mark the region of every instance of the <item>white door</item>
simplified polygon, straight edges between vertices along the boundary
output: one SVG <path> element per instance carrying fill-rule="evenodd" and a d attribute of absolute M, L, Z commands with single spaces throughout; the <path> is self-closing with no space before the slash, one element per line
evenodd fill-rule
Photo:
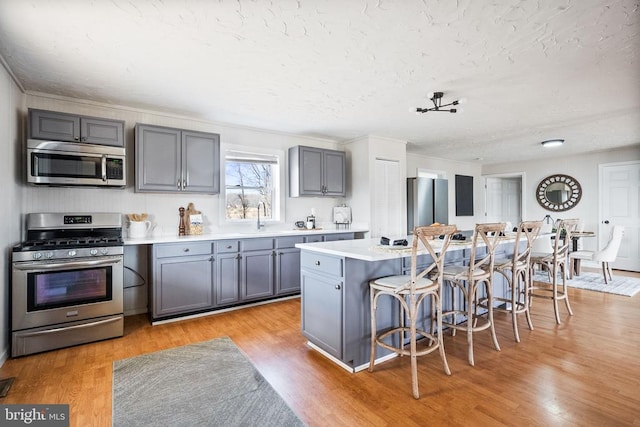
<path fill-rule="evenodd" d="M 521 221 L 522 215 L 522 181 L 521 177 L 487 177 L 485 181 L 486 205 L 486 212 L 485 214 L 486 222 L 510 222 L 514 227 Z"/>
<path fill-rule="evenodd" d="M 608 242 L 613 225 L 624 225 L 624 235 L 616 261 L 611 264 L 612 268 L 633 271 L 640 271 L 640 206 L 639 202 L 640 186 L 640 162 L 624 162 L 626 163 L 604 164 L 599 166 L 600 187 L 599 192 L 600 214 L 600 223 L 598 228 L 599 244 L 600 249 Z"/>
<path fill-rule="evenodd" d="M 376 159 L 375 162 L 374 203 L 374 211 L 372 215 L 372 228 L 371 237 L 375 238 L 383 236 L 390 238 L 398 238 L 406 235 L 406 218 L 402 219 L 405 212 L 402 197 L 402 192 L 406 192 L 406 183 L 401 180 L 399 162 L 390 160 Z"/>

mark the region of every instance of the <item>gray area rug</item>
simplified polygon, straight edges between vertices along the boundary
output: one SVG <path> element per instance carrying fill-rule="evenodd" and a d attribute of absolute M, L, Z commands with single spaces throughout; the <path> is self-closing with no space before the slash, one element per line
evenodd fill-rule
<path fill-rule="evenodd" d="M 300 426 L 304 425 L 295 414 L 229 338 L 226 337 L 147 354 L 113 362 L 113 426 L 120 427 L 145 426 Z"/>
<path fill-rule="evenodd" d="M 614 273 L 613 280 L 610 280 L 608 284 L 604 283 L 603 275 L 599 273 L 587 272 L 583 271 L 580 276 L 576 276 L 572 279 L 567 279 L 567 285 L 571 287 L 595 291 L 627 296 L 631 297 L 640 291 L 640 279 L 631 277 L 619 276 Z M 549 278 L 547 273 L 537 271 L 534 277 L 534 281 L 549 283 Z"/>

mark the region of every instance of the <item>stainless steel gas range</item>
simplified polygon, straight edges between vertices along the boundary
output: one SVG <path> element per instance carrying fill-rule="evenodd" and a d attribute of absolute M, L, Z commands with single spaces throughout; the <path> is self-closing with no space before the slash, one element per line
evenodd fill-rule
<path fill-rule="evenodd" d="M 79 344 L 122 336 L 124 320 L 123 311 L 123 257 L 122 218 L 119 213 L 34 213 L 26 215 L 27 240 L 13 248 L 12 259 L 11 312 L 11 356 L 16 357 Z"/>

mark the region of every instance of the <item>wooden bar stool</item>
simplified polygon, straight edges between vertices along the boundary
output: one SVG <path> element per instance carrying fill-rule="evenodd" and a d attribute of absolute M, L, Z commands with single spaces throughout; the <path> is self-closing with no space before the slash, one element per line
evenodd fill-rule
<path fill-rule="evenodd" d="M 451 375 L 446 359 L 442 337 L 442 307 L 441 298 L 443 262 L 451 236 L 457 229 L 455 225 L 433 226 L 416 227 L 413 232 L 410 275 L 402 275 L 388 276 L 370 281 L 371 319 L 371 347 L 369 371 L 373 373 L 377 345 L 401 355 L 411 356 L 411 363 L 413 396 L 418 400 L 419 394 L 417 372 L 417 357 L 439 350 L 446 374 Z M 384 295 L 390 296 L 399 302 L 401 308 L 400 313 L 401 320 L 399 326 L 378 334 L 376 318 L 377 300 Z M 432 324 L 430 333 L 416 328 L 421 312 L 421 304 L 426 297 L 431 297 L 431 312 L 437 322 L 435 332 Z M 432 259 L 431 263 L 418 271 L 418 252 L 425 249 Z M 417 350 L 418 335 L 429 339 L 429 344 L 425 349 Z M 396 346 L 382 340 L 394 334 L 399 334 L 399 344 Z M 405 349 L 405 333 L 409 333 L 409 349 Z M 443 239 L 433 240 L 442 235 Z M 405 316 L 409 326 L 405 326 Z"/>
<path fill-rule="evenodd" d="M 496 259 L 494 262 L 494 272 L 499 274 L 505 278 L 510 291 L 510 298 L 502 297 L 494 297 L 494 301 L 506 302 L 506 308 L 494 307 L 494 309 L 511 313 L 515 341 L 520 342 L 517 319 L 518 314 L 525 313 L 529 329 L 533 331 L 533 326 L 530 314 L 529 306 L 530 300 L 529 294 L 532 283 L 530 265 L 531 250 L 542 226 L 542 221 L 522 221 L 518 227 L 512 257 L 508 259 Z M 526 239 L 521 242 L 521 238 Z"/>
<path fill-rule="evenodd" d="M 539 253 L 533 252 L 530 258 L 531 274 L 533 278 L 535 265 L 541 265 L 543 269 L 548 272 L 551 282 L 550 287 L 544 284 L 531 286 L 530 296 L 540 298 L 551 299 L 553 302 L 556 323 L 561 324 L 558 305 L 558 300 L 564 300 L 569 315 L 573 315 L 568 296 L 566 283 L 567 273 L 567 260 L 572 240 L 571 235 L 578 228 L 579 219 L 567 219 L 565 220 L 560 220 L 557 224 L 552 253 Z M 561 287 L 558 282 L 559 274 L 562 281 Z"/>
<path fill-rule="evenodd" d="M 474 366 L 473 341 L 473 333 L 490 328 L 491 335 L 495 349 L 500 350 L 495 331 L 493 319 L 493 300 L 492 296 L 494 256 L 495 249 L 500 242 L 500 234 L 505 230 L 505 223 L 489 223 L 485 224 L 477 224 L 474 232 L 470 256 L 467 267 L 455 265 L 445 266 L 442 279 L 452 287 L 452 310 L 442 312 L 444 318 L 450 317 L 452 322 L 448 323 L 443 321 L 443 325 L 452 329 L 453 336 L 457 329 L 467 332 L 468 352 L 468 360 L 470 365 Z M 485 301 L 487 309 L 487 319 L 483 318 L 478 314 L 479 290 L 481 283 L 485 286 L 486 294 Z M 457 308 L 456 297 L 456 289 L 460 289 L 464 297 L 463 306 Z M 458 324 L 457 319 L 458 314 L 466 316 L 466 320 Z M 484 250 L 481 245 L 486 246 L 486 253 L 480 255 Z"/>

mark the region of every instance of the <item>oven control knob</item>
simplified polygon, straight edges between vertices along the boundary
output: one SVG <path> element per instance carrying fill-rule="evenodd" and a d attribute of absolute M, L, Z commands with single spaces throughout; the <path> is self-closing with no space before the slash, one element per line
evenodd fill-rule
<path fill-rule="evenodd" d="M 75 256 L 77 253 L 77 251 L 75 250 L 69 250 L 68 253 L 69 256 Z"/>
<path fill-rule="evenodd" d="M 93 256 L 97 256 L 98 254 L 98 250 L 94 248 L 95 249 L 91 249 L 90 252 L 90 254 Z"/>
<path fill-rule="evenodd" d="M 100 250 L 101 254 L 106 255 L 108 254 L 108 249 L 106 248 L 101 248 Z"/>
<path fill-rule="evenodd" d="M 53 252 L 50 251 L 45 253 L 45 257 L 49 259 L 53 257 L 54 253 L 53 255 Z"/>
<path fill-rule="evenodd" d="M 42 253 L 38 252 L 36 252 L 32 254 L 33 258 L 34 259 L 36 259 L 37 260 L 42 258 Z"/>

